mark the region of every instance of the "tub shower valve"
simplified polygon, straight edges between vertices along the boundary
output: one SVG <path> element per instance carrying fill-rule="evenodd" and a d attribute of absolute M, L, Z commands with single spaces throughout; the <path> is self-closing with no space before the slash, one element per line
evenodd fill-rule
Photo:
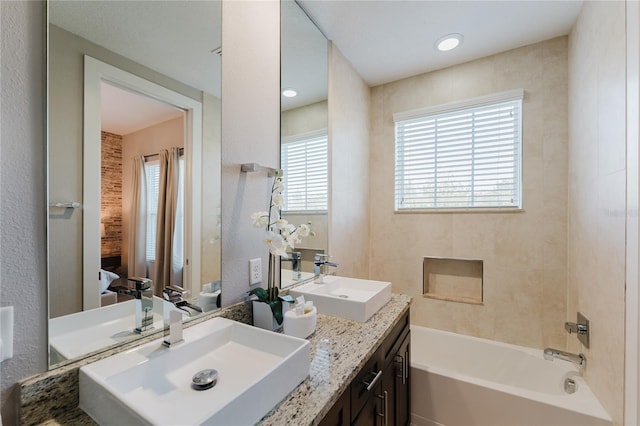
<path fill-rule="evenodd" d="M 576 323 L 566 322 L 564 327 L 566 331 L 570 334 L 574 333 L 577 334 L 578 340 L 585 345 L 586 348 L 589 348 L 589 320 L 583 315 L 579 312 L 577 314 L 577 319 Z"/>

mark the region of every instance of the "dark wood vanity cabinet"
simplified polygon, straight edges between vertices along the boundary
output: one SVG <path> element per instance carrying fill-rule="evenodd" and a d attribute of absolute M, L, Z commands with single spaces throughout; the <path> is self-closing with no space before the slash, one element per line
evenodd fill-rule
<path fill-rule="evenodd" d="M 319 425 L 335 426 L 339 425 L 368 426 L 382 426 L 409 425 L 410 419 L 410 344 L 409 313 L 407 312 L 367 362 Z"/>
<path fill-rule="evenodd" d="M 393 361 L 387 367 L 388 374 L 383 377 L 383 395 L 386 399 L 388 409 L 385 416 L 388 420 L 388 423 L 383 423 L 384 426 L 393 425 L 410 425 L 410 333 L 408 329 L 406 333 L 404 333 L 393 353 L 394 354 Z"/>
<path fill-rule="evenodd" d="M 351 424 L 350 409 L 350 389 L 348 387 L 331 409 L 325 416 L 320 423 L 320 425 L 331 426 L 348 426 Z"/>

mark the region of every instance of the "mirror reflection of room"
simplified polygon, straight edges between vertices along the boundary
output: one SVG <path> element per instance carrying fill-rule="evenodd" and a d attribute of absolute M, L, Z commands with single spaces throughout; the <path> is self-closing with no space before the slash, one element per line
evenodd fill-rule
<path fill-rule="evenodd" d="M 184 238 L 184 138 L 185 128 L 184 111 L 147 97 L 103 83 L 102 87 L 101 176 L 101 306 L 132 299 L 129 277 L 150 278 L 154 284 L 154 295 L 163 297 L 163 284 L 176 288 L 183 288 Z"/>
<path fill-rule="evenodd" d="M 179 2 L 153 1 L 138 2 L 86 1 L 72 2 L 48 1 L 48 199 L 50 204 L 73 202 L 74 208 L 50 207 L 48 219 L 48 273 L 50 366 L 141 338 L 134 331 L 135 300 L 131 300 L 132 277 L 148 279 L 154 283 L 154 301 L 170 300 L 189 319 L 217 309 L 221 304 L 220 156 L 221 142 L 221 2 L 215 0 Z M 163 189 L 163 169 L 160 159 L 166 157 L 174 160 L 169 168 L 173 190 Z M 134 179 L 133 159 L 139 157 L 138 175 L 144 179 Z M 174 26 L 175 22 L 184 22 L 188 30 Z M 121 122 L 112 121 L 113 113 L 119 113 Z M 132 216 L 134 198 L 139 205 Z M 140 190 L 133 195 L 136 180 Z M 160 109 L 159 117 L 150 114 Z M 109 101 L 114 96 L 121 101 Z"/>
<path fill-rule="evenodd" d="M 315 271 L 314 259 L 316 254 L 325 254 L 328 250 L 329 169 L 328 134 L 328 95 L 327 56 L 328 42 L 320 31 L 296 3 L 288 1 L 281 3 L 281 146 L 280 159 L 285 185 L 282 218 L 291 223 L 310 223 L 314 235 L 307 237 L 281 261 L 281 286 L 285 287 L 313 278 Z"/>

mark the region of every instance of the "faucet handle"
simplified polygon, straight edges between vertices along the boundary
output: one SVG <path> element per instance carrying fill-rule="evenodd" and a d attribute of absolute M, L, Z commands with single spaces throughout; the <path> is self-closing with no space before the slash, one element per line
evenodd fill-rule
<path fill-rule="evenodd" d="M 314 256 L 314 262 L 316 263 L 320 263 L 325 262 L 331 257 L 327 254 L 323 253 L 316 253 Z"/>
<path fill-rule="evenodd" d="M 135 290 L 138 291 L 146 290 L 151 288 L 152 286 L 152 280 L 148 278 L 140 277 L 130 277 L 129 276 L 128 281 L 132 281 L 135 285 Z"/>

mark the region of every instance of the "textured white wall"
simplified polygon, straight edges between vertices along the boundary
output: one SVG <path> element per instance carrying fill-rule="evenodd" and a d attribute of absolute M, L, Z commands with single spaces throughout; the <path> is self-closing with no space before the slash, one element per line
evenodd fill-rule
<path fill-rule="evenodd" d="M 269 1 L 224 2 L 222 12 L 224 55 L 222 66 L 223 93 L 222 104 L 222 257 L 223 305 L 227 306 L 244 299 L 249 288 L 249 276 L 248 259 L 262 257 L 263 277 L 266 283 L 268 260 L 268 251 L 263 241 L 263 231 L 253 228 L 250 218 L 252 212 L 266 210 L 272 181 L 262 172 L 240 173 L 240 164 L 253 162 L 272 167 L 279 167 L 280 79 L 279 45 L 280 41 L 280 6 L 278 1 Z"/>
<path fill-rule="evenodd" d="M 14 356 L 0 365 L 1 409 L 4 425 L 18 424 L 15 417 L 17 389 L 13 386 L 16 381 L 47 369 L 47 309 L 45 227 L 45 169 L 44 80 L 45 64 L 44 3 L 39 1 L 1 1 L 0 6 L 1 67 L 0 134 L 0 306 L 14 306 Z"/>
<path fill-rule="evenodd" d="M 45 233 L 46 216 L 45 195 L 45 128 L 44 123 L 45 79 L 45 4 L 40 1 L 0 1 L 1 62 L 0 183 L 0 304 L 15 306 L 15 325 L 14 358 L 1 364 L 2 415 L 4 424 L 16 424 L 17 381 L 47 369 L 47 307 Z M 223 74 L 223 90 L 226 102 L 223 106 L 225 125 L 223 129 L 223 235 L 226 240 L 223 261 L 225 288 L 224 301 L 226 305 L 242 299 L 248 288 L 248 258 L 262 256 L 266 274 L 266 251 L 260 234 L 250 226 L 250 213 L 266 205 L 268 183 L 264 174 L 240 175 L 240 163 L 257 162 L 272 166 L 278 166 L 279 125 L 279 2 L 271 1 L 225 2 L 223 8 L 225 55 Z"/>

